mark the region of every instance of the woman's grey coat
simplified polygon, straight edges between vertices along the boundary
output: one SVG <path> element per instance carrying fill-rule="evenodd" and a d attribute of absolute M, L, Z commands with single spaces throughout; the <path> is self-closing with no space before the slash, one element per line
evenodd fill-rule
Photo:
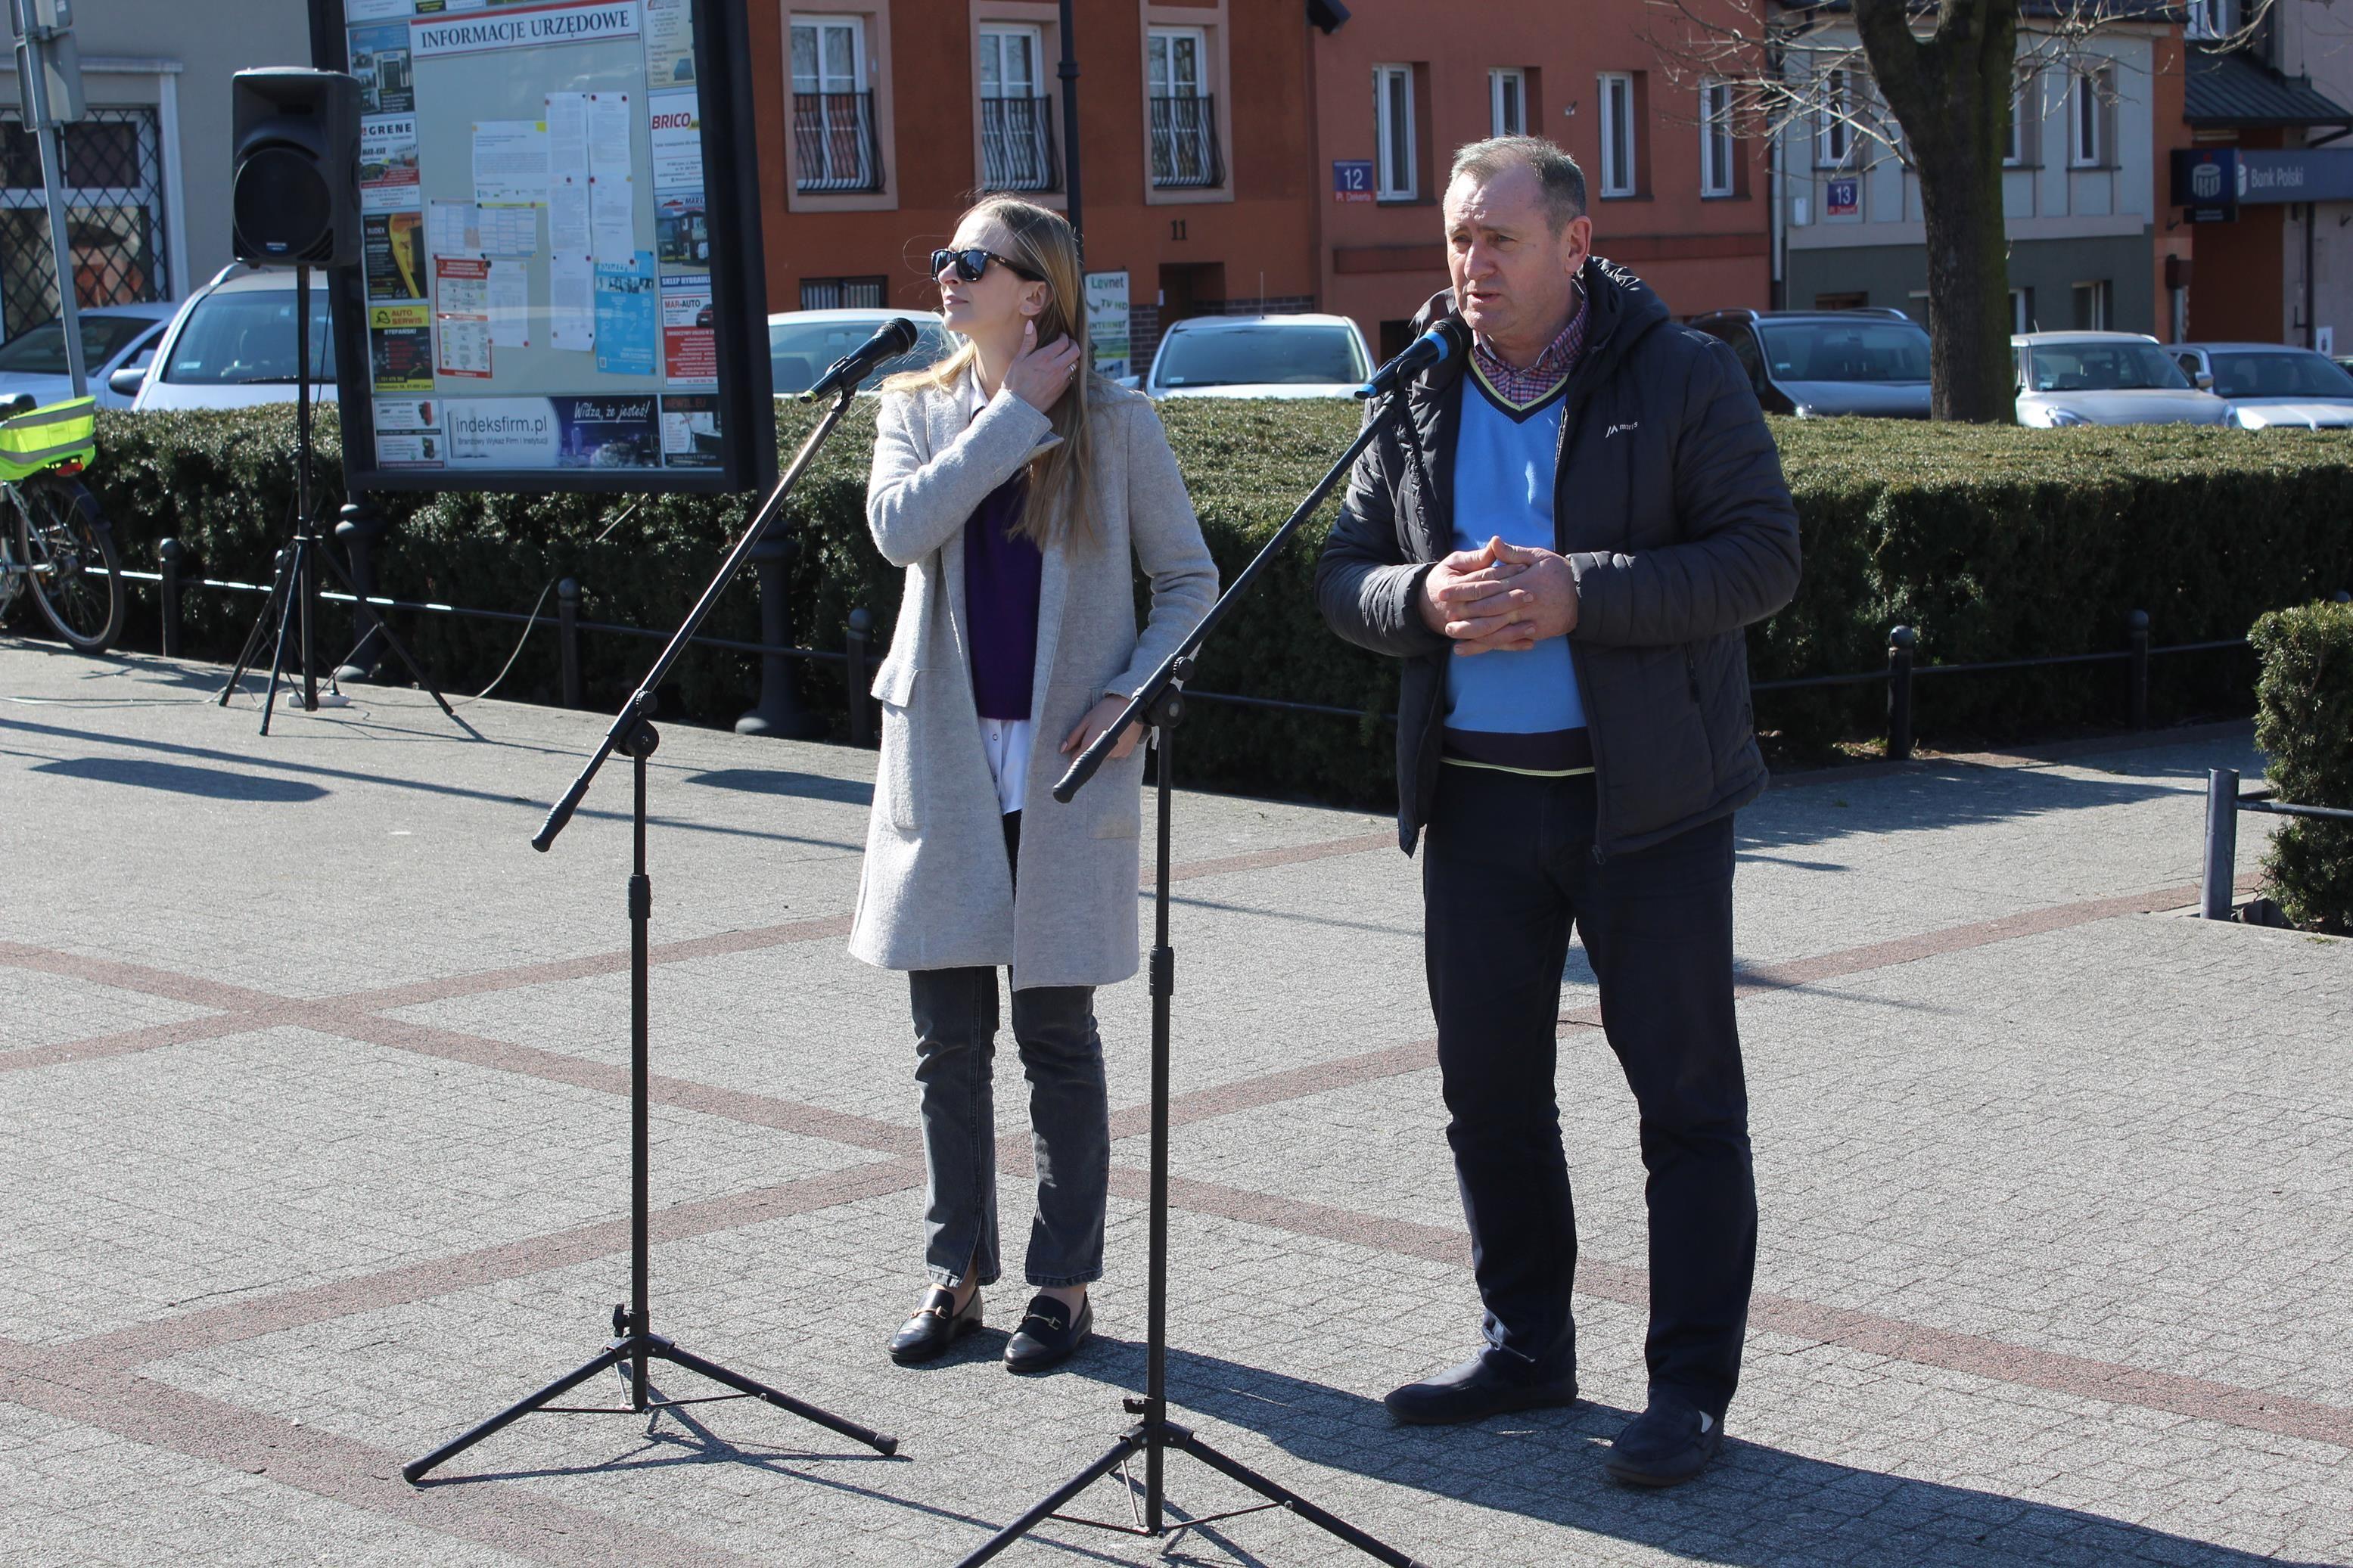
<path fill-rule="evenodd" d="M 884 705 L 881 756 L 850 951 L 860 960 L 894 970 L 1009 965 L 1012 987 L 1112 984 L 1137 971 L 1141 744 L 1124 761 L 1109 763 L 1067 806 L 1052 800 L 1050 787 L 1067 763 L 1060 743 L 1103 696 L 1130 694 L 1197 625 L 1215 599 L 1218 576 L 1162 427 L 1147 399 L 1097 379 L 1091 388 L 1090 536 L 1045 549 L 1032 714 L 1035 734 L 1020 838 L 1018 901 L 972 692 L 964 559 L 965 525 L 985 497 L 1058 440 L 1045 414 L 1003 391 L 967 423 L 969 391 L 928 389 L 881 397 L 868 504 L 869 525 L 882 556 L 907 571 L 892 645 L 871 689 Z M 1139 639 L 1133 591 L 1135 564 L 1151 581 L 1149 624 Z"/>

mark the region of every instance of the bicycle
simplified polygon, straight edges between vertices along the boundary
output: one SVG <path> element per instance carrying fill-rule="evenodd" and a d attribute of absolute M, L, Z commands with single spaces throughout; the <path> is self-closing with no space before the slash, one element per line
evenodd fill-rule
<path fill-rule="evenodd" d="M 69 647 L 87 655 L 105 652 L 121 634 L 125 612 L 125 594 L 113 535 L 91 492 L 75 478 L 95 458 L 96 399 L 86 396 L 38 408 L 30 394 L 1 401 L 0 434 L 0 489 L 16 516 L 13 531 L 0 525 L 0 623 L 5 623 L 18 596 L 28 590 L 44 620 Z"/>

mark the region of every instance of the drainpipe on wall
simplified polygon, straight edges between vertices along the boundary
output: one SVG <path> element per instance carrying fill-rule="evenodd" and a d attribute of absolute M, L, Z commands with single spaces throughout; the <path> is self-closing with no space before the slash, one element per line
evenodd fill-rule
<path fill-rule="evenodd" d="M 1769 245 L 1771 275 L 1768 289 L 1768 309 L 1787 309 L 1786 263 L 1787 232 L 1783 183 L 1783 133 L 1767 136 Z M 1767 78 L 1778 81 L 1782 66 L 1781 54 L 1778 45 L 1768 45 L 1767 52 Z"/>
<path fill-rule="evenodd" d="M 2315 320 L 2315 234 L 2316 211 L 2314 204 L 2304 203 L 2304 244 L 2303 309 L 2306 348 L 2316 348 L 2316 327 Z"/>

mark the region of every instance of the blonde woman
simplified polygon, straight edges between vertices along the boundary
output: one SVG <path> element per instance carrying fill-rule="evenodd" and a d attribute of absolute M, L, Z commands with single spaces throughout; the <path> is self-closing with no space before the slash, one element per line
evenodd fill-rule
<path fill-rule="evenodd" d="M 1101 1276 L 1109 1157 L 1108 1104 L 1092 992 L 1137 971 L 1141 730 L 1132 725 L 1094 782 L 1066 806 L 1047 793 L 1067 761 L 1105 731 L 1134 688 L 1191 630 L 1215 599 L 1217 576 L 1163 430 L 1148 402 L 1089 370 L 1079 259 L 1073 232 L 1059 215 L 1019 200 L 992 199 L 964 214 L 951 246 L 932 257 L 946 326 L 965 341 L 937 368 L 892 378 L 881 397 L 867 514 L 880 552 L 907 573 L 892 647 L 871 689 L 883 704 L 883 736 L 851 950 L 861 961 L 910 973 L 927 1182 L 925 1267 L 932 1286 L 889 1347 L 902 1365 L 932 1360 L 982 1325 L 981 1288 L 999 1279 L 992 1073 L 1000 966 L 1008 969 L 1012 1032 L 1028 1081 L 1039 1190 L 1024 1268 L 1035 1296 L 1005 1349 L 1008 1370 L 1039 1372 L 1068 1359 L 1092 1331 L 1088 1286 Z M 1133 584 L 1138 566 L 1151 582 L 1149 622 L 1138 636 Z"/>

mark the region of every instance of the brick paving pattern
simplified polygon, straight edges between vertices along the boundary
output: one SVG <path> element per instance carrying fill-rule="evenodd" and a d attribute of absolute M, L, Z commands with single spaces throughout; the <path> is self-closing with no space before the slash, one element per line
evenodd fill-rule
<path fill-rule="evenodd" d="M 726 1402 L 641 1417 L 534 1416 L 410 1489 L 397 1466 L 593 1352 L 627 1284 L 627 775 L 614 769 L 552 855 L 526 841 L 604 726 L 596 717 L 480 702 L 459 731 L 412 693 L 380 691 L 258 738 L 251 706 L 211 707 L 212 669 L 0 645 L 0 1206 L 10 1289 L 0 1296 L 0 1560 L 14 1563 L 947 1563 L 1108 1443 L 1142 1382 L 1147 997 L 1137 981 L 1100 997 L 1118 1140 L 1099 1342 L 1058 1375 L 1014 1383 L 994 1359 L 1026 1293 L 1013 1279 L 990 1292 L 992 1331 L 940 1366 L 894 1369 L 880 1348 L 917 1292 L 921 1180 L 903 984 L 846 956 L 871 756 L 670 727 L 653 764 L 655 1326 L 689 1346 L 903 1438 L 889 1461 L 765 1406 Z M 2353 1563 L 2353 943 L 2191 921 L 2205 766 L 2261 767 L 2242 726 L 2028 756 L 1948 759 L 1790 780 L 1741 818 L 1741 1000 L 1765 1225 L 1746 1370 L 1725 1458 L 1702 1483 L 1658 1497 L 1617 1489 L 1600 1473 L 1608 1438 L 1641 1399 L 1644 1240 L 1631 1102 L 1605 1046 L 1581 954 L 1562 977 L 1560 1107 L 1580 1206 L 1583 1405 L 1447 1432 L 1393 1427 L 1379 1394 L 1468 1351 L 1477 1323 L 1420 981 L 1418 878 L 1377 816 L 1187 794 L 1178 802 L 1171 1391 L 1179 1415 L 1229 1451 L 1432 1564 Z M 1180 1535 L 1165 1560 L 1202 1565 L 1366 1562 L 1293 1517 L 1259 1513 Z M 1059 1525 L 1000 1559 L 1008 1563 L 1151 1562 L 1151 1544 Z M 1007 1235 L 1027 1226 L 1027 1133 L 1015 1091 L 999 1094 Z M 1180 1458 L 1169 1490 L 1179 1518 L 1250 1500 Z M 1101 1519 L 1128 1508 L 1110 1483 L 1086 1500 Z"/>

